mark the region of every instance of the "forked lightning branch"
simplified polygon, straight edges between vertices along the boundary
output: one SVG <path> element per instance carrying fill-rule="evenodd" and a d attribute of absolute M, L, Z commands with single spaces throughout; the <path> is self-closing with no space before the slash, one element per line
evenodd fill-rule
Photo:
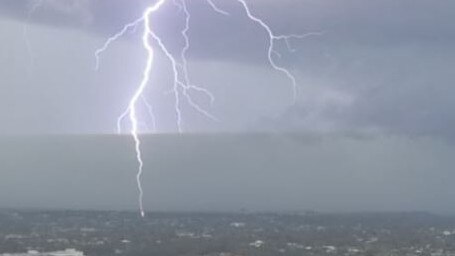
<path fill-rule="evenodd" d="M 146 63 L 142 73 L 142 78 L 140 84 L 136 86 L 134 93 L 131 97 L 128 105 L 125 110 L 119 117 L 117 121 L 117 129 L 120 134 L 122 131 L 123 122 L 128 120 L 130 125 L 130 133 L 134 141 L 136 157 L 138 165 L 138 170 L 136 176 L 136 180 L 139 193 L 139 206 L 141 216 L 145 216 L 143 201 L 143 192 L 141 180 L 144 165 L 141 147 L 141 143 L 139 129 L 140 118 L 137 111 L 139 104 L 144 104 L 153 120 L 155 126 L 155 116 L 153 112 L 153 104 L 146 99 L 143 94 L 148 86 L 153 86 L 150 82 L 151 73 L 153 72 L 153 66 L 159 64 L 155 62 L 155 55 L 156 51 L 161 51 L 168 60 L 172 69 L 172 92 L 174 100 L 174 109 L 176 117 L 176 124 L 179 132 L 182 132 L 182 116 L 181 103 L 184 101 L 196 111 L 202 115 L 212 120 L 218 119 L 195 101 L 191 96 L 193 91 L 204 95 L 213 103 L 216 97 L 208 90 L 191 82 L 189 78 L 188 69 L 187 53 L 190 48 L 190 43 L 189 32 L 191 20 L 191 15 L 188 6 L 190 2 L 196 0 L 158 0 L 145 9 L 141 17 L 127 24 L 118 32 L 107 39 L 103 46 L 95 52 L 96 62 L 96 69 L 98 69 L 100 64 L 100 57 L 109 47 L 113 43 L 129 31 L 141 26 L 142 28 L 142 46 L 145 50 L 146 54 Z M 160 36 L 155 33 L 154 26 L 151 19 L 153 15 L 161 10 L 165 4 L 175 4 L 185 17 L 185 25 L 182 31 L 180 31 L 185 43 L 178 55 L 172 54 L 168 47 L 163 41 Z M 265 31 L 267 43 L 268 47 L 264 50 L 267 55 L 269 64 L 274 70 L 281 73 L 289 79 L 290 84 L 293 95 L 293 101 L 296 102 L 297 92 L 297 83 L 293 74 L 287 69 L 276 63 L 275 57 L 280 55 L 275 44 L 280 41 L 284 42 L 289 48 L 289 40 L 293 38 L 299 39 L 316 33 L 283 35 L 275 33 L 267 23 L 262 19 L 256 16 L 244 0 L 232 0 L 240 5 L 251 22 L 255 23 Z M 234 18 L 232 15 L 219 7 L 211 0 L 201 0 L 206 2 L 214 12 Z"/>

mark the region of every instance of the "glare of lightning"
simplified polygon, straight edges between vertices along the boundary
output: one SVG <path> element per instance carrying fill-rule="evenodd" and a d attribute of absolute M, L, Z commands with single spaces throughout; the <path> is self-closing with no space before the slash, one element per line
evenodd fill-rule
<path fill-rule="evenodd" d="M 167 0 L 160 0 L 153 5 L 148 7 L 143 14 L 144 25 L 144 29 L 142 39 L 143 45 L 146 50 L 148 55 L 147 59 L 146 66 L 143 73 L 143 78 L 138 88 L 131 99 L 128 107 L 129 113 L 129 117 L 131 124 L 131 134 L 135 142 L 135 146 L 136 156 L 139 166 L 137 167 L 139 168 L 136 176 L 136 180 L 139 192 L 139 204 L 141 216 L 144 217 L 145 213 L 143 205 L 143 192 L 141 180 L 143 169 L 144 164 L 143 164 L 141 148 L 141 142 L 138 135 L 138 120 L 137 115 L 136 104 L 150 80 L 150 71 L 151 73 L 154 57 L 154 51 L 149 39 L 150 35 L 152 34 L 150 18 L 150 15 L 160 9 L 160 8 Z"/>
<path fill-rule="evenodd" d="M 212 120 L 217 121 L 218 119 L 198 104 L 191 96 L 191 92 L 199 93 L 206 96 L 212 104 L 215 100 L 214 95 L 208 90 L 202 87 L 195 85 L 190 81 L 188 69 L 187 53 L 190 48 L 190 42 L 188 34 L 190 27 L 191 16 L 187 6 L 186 0 L 174 0 L 174 4 L 184 13 L 185 25 L 181 31 L 181 35 L 184 40 L 184 45 L 180 52 L 180 56 L 175 57 L 166 46 L 163 41 L 152 29 L 151 18 L 152 14 L 160 10 L 160 9 L 168 0 L 157 0 L 155 3 L 147 7 L 140 18 L 132 22 L 127 24 L 118 32 L 106 40 L 102 47 L 95 51 L 95 69 L 99 69 L 100 59 L 100 55 L 108 49 L 110 45 L 131 30 L 135 30 L 139 25 L 143 25 L 142 40 L 142 46 L 147 52 L 146 62 L 141 81 L 130 100 L 128 106 L 122 114 L 117 118 L 117 132 L 121 134 L 123 121 L 128 117 L 130 122 L 130 133 L 134 141 L 134 145 L 138 167 L 138 171 L 136 175 L 136 180 L 139 193 L 139 205 L 141 217 L 145 217 L 145 213 L 143 203 L 143 190 L 141 180 L 144 165 L 141 148 L 141 141 L 139 137 L 138 105 L 139 99 L 144 104 L 151 118 L 154 131 L 156 128 L 156 120 L 153 110 L 152 105 L 144 98 L 143 94 L 147 86 L 150 82 L 150 76 L 154 62 L 155 50 L 153 45 L 156 45 L 170 62 L 173 74 L 173 81 L 172 92 L 174 99 L 174 108 L 177 128 L 180 133 L 183 129 L 182 124 L 182 115 L 181 104 L 183 100 L 199 113 Z M 279 35 L 275 34 L 267 23 L 253 14 L 247 4 L 244 0 L 234 0 L 241 4 L 248 18 L 264 29 L 268 36 L 268 47 L 267 54 L 269 63 L 274 70 L 284 73 L 290 81 L 293 89 L 294 102 L 296 101 L 297 93 L 297 84 L 296 79 L 289 70 L 277 64 L 274 59 L 274 55 L 281 56 L 276 49 L 276 41 L 284 41 L 289 51 L 293 51 L 289 40 L 295 38 L 299 39 L 319 33 L 312 33 L 300 35 Z M 216 12 L 223 15 L 229 16 L 229 13 L 217 7 L 212 0 L 205 0 L 208 5 Z"/>

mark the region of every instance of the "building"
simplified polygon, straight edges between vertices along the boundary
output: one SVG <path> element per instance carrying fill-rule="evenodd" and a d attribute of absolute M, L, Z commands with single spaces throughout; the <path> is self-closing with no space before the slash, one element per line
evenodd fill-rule
<path fill-rule="evenodd" d="M 78 251 L 74 249 L 67 249 L 63 251 L 47 252 L 40 252 L 31 250 L 26 253 L 20 253 L 4 254 L 0 254 L 0 256 L 84 256 L 83 252 Z"/>

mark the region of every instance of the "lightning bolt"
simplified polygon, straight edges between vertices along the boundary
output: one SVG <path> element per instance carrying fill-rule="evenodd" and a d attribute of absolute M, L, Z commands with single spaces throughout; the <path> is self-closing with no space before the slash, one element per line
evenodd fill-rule
<path fill-rule="evenodd" d="M 212 105 L 215 100 L 214 95 L 208 90 L 192 83 L 189 76 L 188 68 L 187 53 L 190 48 L 190 41 L 188 33 L 190 29 L 191 16 L 187 4 L 187 0 L 174 0 L 173 2 L 183 14 L 185 19 L 185 26 L 180 32 L 184 41 L 184 45 L 180 52 L 179 56 L 175 56 L 171 53 L 162 40 L 152 29 L 151 15 L 159 11 L 168 0 L 157 0 L 156 2 L 145 9 L 141 17 L 131 23 L 125 24 L 121 30 L 107 39 L 100 49 L 95 50 L 95 69 L 98 70 L 100 65 L 100 57 L 110 46 L 114 42 L 131 30 L 135 30 L 139 25 L 143 25 L 142 38 L 142 45 L 146 52 L 146 64 L 143 70 L 141 82 L 130 99 L 128 106 L 122 114 L 117 118 L 117 132 L 122 134 L 122 124 L 127 117 L 129 118 L 130 128 L 129 132 L 134 141 L 134 145 L 138 167 L 136 178 L 137 187 L 139 192 L 139 208 L 141 216 L 144 217 L 145 213 L 143 203 L 143 190 L 141 181 L 144 165 L 141 148 L 141 141 L 139 135 L 139 128 L 138 105 L 141 100 L 151 118 L 153 125 L 153 130 L 156 130 L 156 120 L 152 106 L 145 98 L 143 94 L 150 81 L 150 75 L 154 64 L 155 48 L 163 52 L 172 67 L 173 81 L 171 92 L 174 98 L 174 110 L 176 118 L 176 125 L 179 132 L 183 132 L 183 123 L 181 105 L 183 100 L 196 111 L 202 115 L 214 121 L 218 121 L 218 119 L 206 110 L 191 97 L 192 93 L 196 93 L 205 95 Z M 247 3 L 243 0 L 233 0 L 240 4 L 250 20 L 260 26 L 266 32 L 268 41 L 267 54 L 270 66 L 275 70 L 284 74 L 291 81 L 294 102 L 296 101 L 297 95 L 297 84 L 296 79 L 289 70 L 277 64 L 274 59 L 274 55 L 281 56 L 276 49 L 276 43 L 283 40 L 289 51 L 293 51 L 290 42 L 291 39 L 300 39 L 312 35 L 320 34 L 318 33 L 283 35 L 275 34 L 269 25 L 263 20 L 252 13 Z M 229 13 L 221 9 L 211 0 L 203 0 L 210 6 L 213 11 L 222 15 L 230 16 Z"/>
<path fill-rule="evenodd" d="M 138 133 L 138 123 L 136 106 L 137 102 L 140 98 L 150 79 L 150 71 L 151 73 L 154 57 L 154 51 L 149 39 L 150 35 L 152 34 L 150 18 L 150 15 L 160 9 L 160 8 L 167 0 L 159 0 L 158 2 L 151 6 L 146 9 L 144 13 L 142 18 L 144 23 L 144 29 L 142 38 L 142 42 L 144 47 L 147 51 L 148 56 L 147 57 L 146 67 L 145 67 L 142 80 L 138 88 L 131 99 L 128 107 L 129 117 L 131 124 L 131 134 L 134 140 L 135 144 L 136 158 L 139 164 L 138 171 L 136 176 L 136 180 L 139 192 L 139 196 L 138 200 L 140 209 L 140 213 L 143 218 L 145 215 L 143 204 L 143 192 L 141 180 L 143 169 L 144 164 L 142 159 L 141 144 Z"/>
<path fill-rule="evenodd" d="M 206 0 L 206 1 L 214 11 L 219 13 L 223 15 L 229 16 L 230 14 L 227 12 L 218 8 L 214 3 L 212 0 Z"/>
<path fill-rule="evenodd" d="M 295 38 L 302 39 L 309 36 L 317 35 L 321 35 L 323 32 L 313 32 L 299 35 L 295 34 L 289 35 L 281 35 L 275 34 L 269 25 L 263 20 L 254 15 L 251 11 L 247 3 L 243 0 L 235 0 L 242 5 L 245 11 L 248 18 L 252 21 L 256 23 L 261 27 L 267 32 L 269 42 L 268 51 L 268 60 L 273 69 L 277 71 L 281 72 L 290 80 L 292 84 L 293 96 L 293 101 L 295 105 L 297 99 L 298 91 L 296 79 L 294 75 L 287 69 L 281 66 L 276 63 L 273 57 L 274 54 L 279 53 L 275 50 L 277 41 L 284 41 L 291 52 L 292 50 L 289 40 Z"/>

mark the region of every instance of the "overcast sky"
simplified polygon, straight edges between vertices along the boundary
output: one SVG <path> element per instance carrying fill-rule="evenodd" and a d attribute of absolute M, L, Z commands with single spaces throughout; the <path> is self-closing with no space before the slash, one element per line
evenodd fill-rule
<path fill-rule="evenodd" d="M 145 165 L 143 180 L 145 208 L 149 210 L 212 211 L 237 211 L 243 208 L 253 211 L 302 211 L 307 210 L 352 212 L 357 211 L 430 211 L 440 213 L 455 213 L 455 207 L 453 203 L 455 175 L 453 171 L 455 150 L 451 145 L 429 139 L 410 139 L 396 136 L 374 137 L 304 135 L 300 134 L 274 135 L 213 135 L 188 135 L 181 137 L 169 135 L 143 137 L 143 149 Z M 17 207 L 89 209 L 137 209 L 137 190 L 135 182 L 136 162 L 130 137 L 111 136 L 73 136 L 66 136 L 2 138 L 0 159 L 2 176 L 0 180 L 0 206 L 5 207 Z"/>
<path fill-rule="evenodd" d="M 276 166 L 258 166 L 256 156 L 270 154 L 276 150 L 262 148 L 263 139 L 248 141 L 219 134 L 212 144 L 210 139 L 201 139 L 216 155 L 201 172 L 207 175 L 213 167 L 218 175 L 208 175 L 206 179 L 214 184 L 233 171 L 238 175 L 247 170 L 248 180 L 267 172 L 257 190 L 244 192 L 256 194 L 246 199 L 249 203 L 265 198 L 271 182 L 280 177 L 286 177 L 277 189 L 282 197 L 290 196 L 289 201 L 273 204 L 270 208 L 296 208 L 305 206 L 296 196 L 314 194 L 325 186 L 321 177 L 326 177 L 336 189 L 307 201 L 310 207 L 334 210 L 344 208 L 328 195 L 364 193 L 368 185 L 354 186 L 367 180 L 377 186 L 372 195 L 382 202 L 393 193 L 397 201 L 387 205 L 391 209 L 455 210 L 431 201 L 438 197 L 448 199 L 455 189 L 437 183 L 455 179 L 452 173 L 455 133 L 453 69 L 455 61 L 455 1 L 391 0 L 374 1 L 352 0 L 323 1 L 319 0 L 248 0 L 252 12 L 266 21 L 277 34 L 319 32 L 323 34 L 290 41 L 294 52 L 289 52 L 283 43 L 277 47 L 282 56 L 276 60 L 295 74 L 298 85 L 298 101 L 293 105 L 292 86 L 286 76 L 273 70 L 267 62 L 266 35 L 262 29 L 247 19 L 240 5 L 234 0 L 213 1 L 231 14 L 224 16 L 212 11 L 204 0 L 189 0 L 189 7 L 193 17 L 190 30 L 189 71 L 194 82 L 212 91 L 216 99 L 212 106 L 203 96 L 195 99 L 221 121 L 213 122 L 194 111 L 187 104 L 183 104 L 183 127 L 185 132 L 202 133 L 246 133 L 267 132 L 323 138 L 313 149 L 304 142 L 285 147 L 300 158 L 278 154 Z M 94 51 L 103 44 L 107 37 L 121 29 L 122 25 L 137 18 L 150 0 L 43 0 L 34 12 L 29 12 L 37 1 L 13 0 L 0 0 L 0 135 L 18 139 L 23 147 L 28 135 L 71 134 L 110 134 L 115 131 L 117 118 L 124 110 L 140 80 L 145 61 L 144 51 L 141 46 L 139 28 L 118 41 L 102 56 L 100 69 L 95 71 Z M 150 88 L 145 92 L 156 112 L 158 133 L 175 133 L 176 129 L 172 94 L 167 93 L 171 87 L 169 62 L 158 52 Z M 153 18 L 154 28 L 175 53 L 183 43 L 179 31 L 183 25 L 183 15 L 171 4 Z M 214 168 L 214 163 L 229 161 L 219 157 L 230 154 L 232 140 L 242 147 L 254 148 L 248 154 L 231 158 L 243 164 L 230 169 Z M 166 173 L 169 182 L 157 183 L 151 194 L 166 193 L 160 184 L 178 184 L 191 191 L 190 184 L 170 183 L 185 172 L 198 174 L 195 168 Z M 62 162 L 53 167 L 42 165 L 48 171 L 42 180 L 52 180 L 51 173 L 81 166 L 61 155 Z M 282 148 L 290 136 L 274 135 L 273 140 L 265 139 L 267 147 Z M 22 167 L 1 167 L 0 172 L 13 173 L 27 172 L 31 165 L 27 159 Z M 179 203 L 165 204 L 177 194 L 161 198 L 151 196 L 150 200 L 158 200 L 163 207 L 178 207 Z M 183 142 L 178 137 L 162 141 L 166 148 L 182 147 Z M 128 158 L 132 152 L 120 141 L 120 147 L 112 154 Z M 226 195 L 225 208 L 243 207 L 241 203 Z M 379 176 L 392 187 L 386 193 L 374 182 Z M 361 203 L 355 204 L 356 200 L 367 202 L 368 196 L 351 197 L 353 209 L 363 209 Z M 201 162 L 207 149 L 196 147 L 194 161 Z M 356 172 L 345 185 L 335 185 L 334 181 Z M 243 192 L 241 182 L 234 178 L 227 183 Z M 144 124 L 141 129 L 147 131 L 150 121 L 141 108 Z M 206 194 L 214 189 L 211 185 L 199 191 L 193 188 L 194 193 Z M 171 158 L 173 163 L 183 161 L 176 149 Z M 426 189 L 418 189 L 428 177 L 434 177 Z M 147 156 L 151 161 L 163 153 L 153 148 L 154 155 Z M 297 180 L 308 182 L 295 183 L 287 192 L 284 185 Z M 102 165 L 109 155 L 102 153 L 103 160 L 90 160 Z M 210 197 L 199 199 L 210 209 Z M 134 173 L 134 161 L 126 165 L 129 172 Z M 411 201 L 409 207 L 399 207 L 406 199 Z M 345 165 L 328 164 L 336 160 L 345 161 Z M 1 146 L 0 152 L 8 152 L 11 146 Z M 149 166 L 150 180 L 157 170 Z M 98 200 L 88 201 L 87 205 L 95 207 Z M 115 206 L 115 197 L 104 207 Z M 89 135 L 87 145 L 98 139 Z M 39 151 L 41 142 L 29 147 Z M 263 201 L 254 207 L 268 208 Z M 7 198 L 0 198 L 0 207 L 3 202 L 12 202 Z M 126 198 L 116 206 L 128 205 Z M 43 195 L 53 194 L 48 186 Z M 119 176 L 115 184 L 124 179 Z M 303 184 L 319 184 L 310 187 Z"/>
<path fill-rule="evenodd" d="M 202 0 L 192 0 L 189 5 L 193 16 L 190 33 L 192 44 L 189 52 L 191 77 L 194 82 L 211 90 L 217 99 L 212 107 L 203 97 L 196 99 L 220 120 L 219 124 L 205 118 L 184 105 L 184 127 L 186 132 L 221 131 L 289 130 L 334 131 L 342 130 L 371 131 L 452 137 L 455 120 L 452 109 L 455 88 L 452 84 L 452 69 L 455 58 L 453 21 L 455 6 L 453 1 L 402 0 L 368 1 L 353 0 L 331 1 L 302 0 L 272 1 L 248 1 L 253 12 L 267 21 L 276 33 L 294 33 L 323 32 L 325 34 L 291 42 L 296 51 L 289 55 L 284 44 L 278 47 L 283 56 L 278 62 L 293 71 L 297 78 L 299 89 L 298 104 L 292 105 L 292 86 L 285 76 L 273 71 L 266 60 L 266 38 L 263 30 L 246 19 L 241 6 L 234 1 L 216 1 L 220 6 L 231 13 L 230 17 L 214 13 Z M 145 56 L 141 46 L 139 30 L 113 45 L 102 57 L 100 71 L 94 72 L 94 52 L 108 36 L 119 30 L 123 23 L 137 18 L 148 1 L 98 0 L 47 0 L 30 15 L 27 28 L 31 54 L 28 53 L 23 31 L 33 1 L 2 0 L 0 6 L 1 45 L 0 50 L 2 85 L 0 118 L 4 121 L 0 133 L 109 133 L 114 130 L 116 118 L 123 110 L 140 80 Z M 158 130 L 163 133 L 176 131 L 172 95 L 166 93 L 170 87 L 169 63 L 161 57 L 156 63 L 151 89 L 146 92 L 157 113 Z M 154 28 L 176 52 L 183 42 L 178 32 L 182 25 L 182 14 L 171 4 L 154 18 Z"/>

